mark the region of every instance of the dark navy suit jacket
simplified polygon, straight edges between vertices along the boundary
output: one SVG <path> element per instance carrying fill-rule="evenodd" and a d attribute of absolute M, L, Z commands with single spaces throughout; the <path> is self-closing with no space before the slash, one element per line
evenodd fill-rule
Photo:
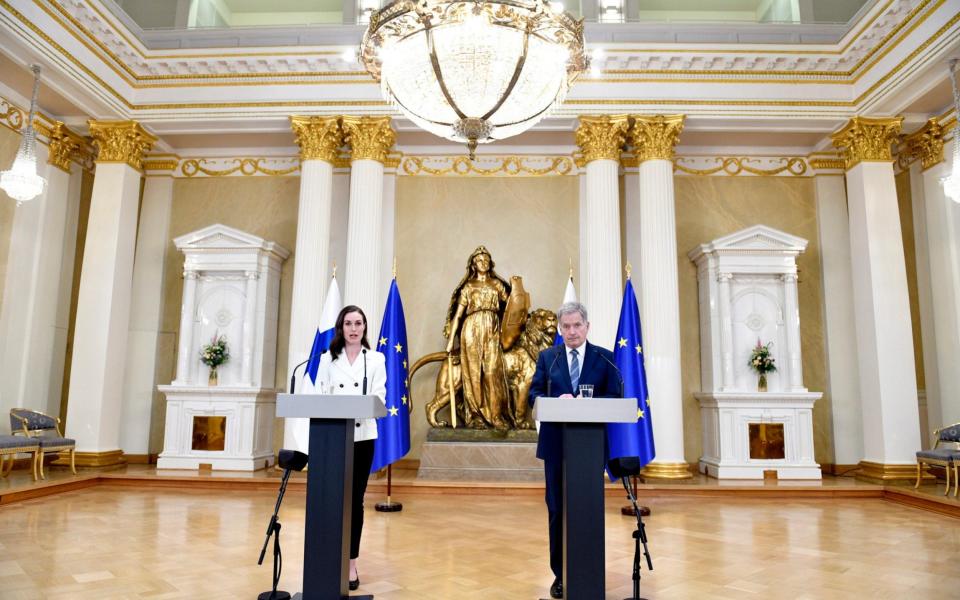
<path fill-rule="evenodd" d="M 566 347 L 562 344 L 544 350 L 539 354 L 527 401 L 532 409 L 538 397 L 558 397 L 564 394 L 576 394 L 572 387 L 566 355 Z M 619 397 L 621 393 L 620 378 L 613 361 L 613 355 L 610 351 L 587 342 L 582 360 L 579 384 L 592 384 L 594 388 L 594 397 Z M 560 424 L 542 422 L 538 440 L 537 457 L 543 460 L 562 460 L 562 437 Z"/>

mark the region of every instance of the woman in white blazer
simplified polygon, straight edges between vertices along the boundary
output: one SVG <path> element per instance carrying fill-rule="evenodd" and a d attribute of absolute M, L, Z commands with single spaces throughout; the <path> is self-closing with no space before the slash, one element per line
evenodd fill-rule
<path fill-rule="evenodd" d="M 386 385 L 385 355 L 370 349 L 366 336 L 367 320 L 363 311 L 357 306 L 349 305 L 340 310 L 329 350 L 321 356 L 318 373 L 321 390 L 338 395 L 377 395 L 385 405 Z M 349 580 L 349 590 L 356 590 L 359 586 L 359 578 L 356 566 L 363 523 L 363 500 L 373 459 L 377 430 L 376 419 L 371 418 L 356 422 L 354 441 L 353 491 Z"/>

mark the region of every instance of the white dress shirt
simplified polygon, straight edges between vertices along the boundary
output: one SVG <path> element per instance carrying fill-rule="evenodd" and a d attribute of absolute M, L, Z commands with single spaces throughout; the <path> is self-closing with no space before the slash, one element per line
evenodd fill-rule
<path fill-rule="evenodd" d="M 321 355 L 317 379 L 320 386 L 325 386 L 328 393 L 338 395 L 363 395 L 364 364 L 366 363 L 367 383 L 367 394 L 377 395 L 385 405 L 386 382 L 385 355 L 374 350 L 367 350 L 358 354 L 353 364 L 350 363 L 344 349 L 336 360 L 332 359 L 329 351 Z M 375 418 L 357 420 L 354 441 L 372 440 L 378 438 Z"/>

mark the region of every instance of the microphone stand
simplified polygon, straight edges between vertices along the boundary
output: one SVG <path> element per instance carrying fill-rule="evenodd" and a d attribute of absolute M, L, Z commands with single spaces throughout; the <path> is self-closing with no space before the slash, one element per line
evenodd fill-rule
<path fill-rule="evenodd" d="M 305 360 L 295 366 L 291 373 L 290 387 L 288 393 L 293 394 L 295 393 L 296 371 L 300 367 L 305 365 L 316 358 L 320 357 L 327 350 L 314 354 L 310 356 Z"/>
<path fill-rule="evenodd" d="M 278 512 L 284 496 L 291 469 L 285 469 L 274 511 L 267 528 L 266 537 L 258 559 L 258 565 L 262 564 L 271 535 L 274 539 L 273 550 L 273 574 L 271 591 L 265 592 L 258 595 L 258 600 L 290 600 L 291 596 L 287 591 L 277 591 L 282 567 L 282 557 L 280 543 L 280 537 L 281 525 L 278 519 Z"/>
<path fill-rule="evenodd" d="M 633 585 L 633 595 L 623 600 L 646 600 L 640 597 L 640 587 L 641 543 L 643 548 L 642 552 L 646 560 L 648 570 L 653 571 L 652 561 L 647 544 L 647 539 L 645 529 L 641 514 L 641 508 L 637 504 L 636 497 L 626 479 L 627 478 L 621 478 L 622 483 L 632 504 L 637 520 L 637 529 L 632 532 L 632 536 L 635 541 L 635 550 L 632 575 Z"/>

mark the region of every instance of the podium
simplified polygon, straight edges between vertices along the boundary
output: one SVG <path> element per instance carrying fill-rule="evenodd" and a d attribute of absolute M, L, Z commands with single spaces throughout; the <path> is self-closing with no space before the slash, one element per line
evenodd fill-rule
<path fill-rule="evenodd" d="M 543 397 L 535 399 L 534 418 L 542 422 L 550 422 L 561 425 L 563 454 L 562 480 L 563 494 L 563 581 L 565 597 L 571 600 L 603 600 L 605 596 L 604 507 L 604 489 L 602 476 L 605 454 L 605 424 L 610 423 L 634 423 L 637 419 L 637 400 L 633 398 L 558 398 Z"/>
<path fill-rule="evenodd" d="M 305 600 L 341 600 L 348 597 L 348 576 L 352 498 L 352 481 L 355 420 L 386 416 L 386 409 L 378 396 L 282 394 L 277 396 L 277 417 L 310 418 L 303 570 L 303 595 L 295 595 Z"/>

